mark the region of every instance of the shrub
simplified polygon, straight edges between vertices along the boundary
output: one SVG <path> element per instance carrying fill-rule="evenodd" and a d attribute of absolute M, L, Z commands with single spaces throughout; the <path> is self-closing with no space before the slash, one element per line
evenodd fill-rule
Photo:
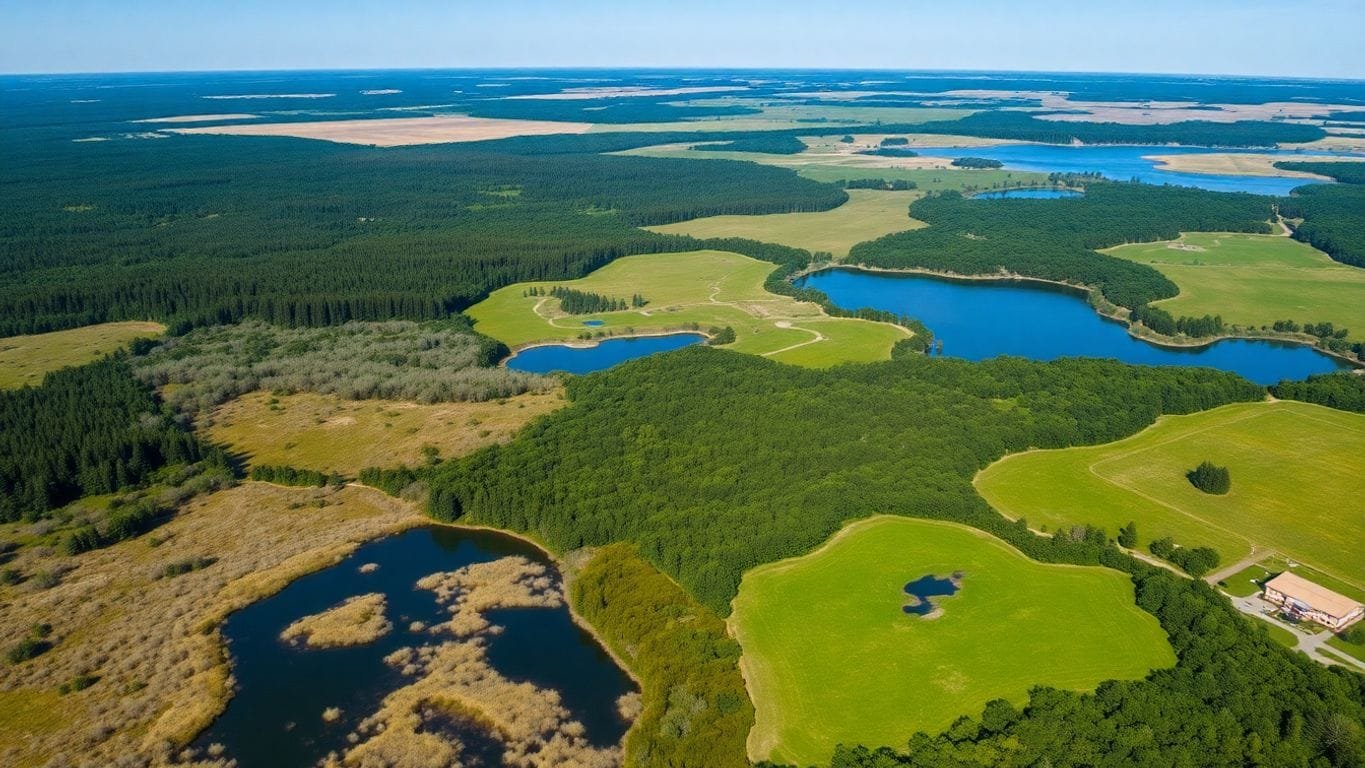
<path fill-rule="evenodd" d="M 1117 539 L 1119 545 L 1126 548 L 1132 548 L 1136 546 L 1138 542 L 1138 536 L 1135 522 L 1130 521 L 1127 525 L 1120 529 Z"/>
<path fill-rule="evenodd" d="M 18 664 L 36 657 L 48 651 L 52 646 L 50 642 L 32 637 L 28 637 L 9 649 L 7 653 L 7 659 L 12 664 Z"/>

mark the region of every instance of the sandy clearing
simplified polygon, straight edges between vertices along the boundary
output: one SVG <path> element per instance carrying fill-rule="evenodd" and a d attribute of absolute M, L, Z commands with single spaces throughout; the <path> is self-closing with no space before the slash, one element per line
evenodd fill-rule
<path fill-rule="evenodd" d="M 468 142 L 523 136 L 585 133 L 594 126 L 588 123 L 493 119 L 462 116 L 437 116 L 431 117 L 367 119 L 313 122 L 252 124 L 171 129 L 175 132 L 186 134 L 218 134 L 256 136 L 284 136 L 387 147 L 405 145 Z"/>
<path fill-rule="evenodd" d="M 666 96 L 748 91 L 748 86 L 694 86 L 662 89 L 645 87 L 585 87 L 569 88 L 557 93 L 517 95 L 505 97 L 509 99 L 550 100 L 585 100 L 601 98 L 612 98 L 654 96 Z"/>
<path fill-rule="evenodd" d="M 245 94 L 223 95 L 210 95 L 200 97 L 208 100 L 242 100 L 283 98 L 298 99 L 317 99 L 333 97 L 336 93 L 282 93 L 280 94 Z"/>
<path fill-rule="evenodd" d="M 1113 122 L 1136 125 L 1166 124 L 1185 121 L 1204 121 L 1226 123 L 1251 120 L 1309 119 L 1334 111 L 1340 111 L 1351 108 L 1347 106 L 1296 102 L 1274 102 L 1262 104 L 1215 104 L 1201 105 L 1195 102 L 1145 102 L 1137 103 L 1072 101 L 1064 99 L 1054 101 L 1045 99 L 1044 106 L 1084 111 L 1079 114 L 1037 114 L 1040 119 L 1065 122 Z"/>
<path fill-rule="evenodd" d="M 1227 153 L 1208 153 L 1210 154 L 1154 155 L 1145 157 L 1157 162 L 1160 170 L 1184 173 L 1230 175 L 1291 177 L 1321 180 L 1329 180 L 1322 176 L 1306 172 L 1281 170 L 1274 167 L 1274 163 L 1290 161 L 1297 162 L 1338 161 L 1343 158 L 1331 156 L 1305 156 L 1287 157 L 1282 155 Z"/>
<path fill-rule="evenodd" d="M 145 119 L 130 121 L 134 123 L 185 123 L 206 122 L 226 120 L 251 119 L 259 118 L 259 115 L 243 113 L 225 113 L 223 114 L 185 115 Z"/>
<path fill-rule="evenodd" d="M 1365 152 L 1365 137 L 1355 136 L 1334 136 L 1330 135 L 1325 138 L 1317 141 L 1299 144 L 1282 144 L 1281 148 L 1311 150 L 1317 150 L 1333 152 Z M 1339 160 L 1343 158 L 1333 158 Z"/>

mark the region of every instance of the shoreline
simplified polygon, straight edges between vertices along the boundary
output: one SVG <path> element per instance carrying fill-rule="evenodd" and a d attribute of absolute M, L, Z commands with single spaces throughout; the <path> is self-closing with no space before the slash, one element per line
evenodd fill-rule
<path fill-rule="evenodd" d="M 498 363 L 499 367 L 506 368 L 509 361 L 518 354 L 529 349 L 551 346 L 557 346 L 572 349 L 592 349 L 598 347 L 604 342 L 616 339 L 624 339 L 647 338 L 680 335 L 696 335 L 708 340 L 712 338 L 711 334 L 699 329 L 691 329 L 683 328 L 676 330 L 669 330 L 649 331 L 626 334 L 617 334 L 607 335 L 589 340 L 575 339 L 536 341 L 520 344 L 514 347 L 509 347 L 509 354 Z"/>
<path fill-rule="evenodd" d="M 821 272 L 837 269 L 895 275 L 921 276 L 951 282 L 965 283 L 982 282 L 997 282 L 1035 284 L 1083 296 L 1094 311 L 1102 318 L 1123 325 L 1131 337 L 1152 345 L 1172 349 L 1202 349 L 1226 340 L 1269 341 L 1304 346 L 1345 363 L 1354 370 L 1365 369 L 1365 362 L 1318 346 L 1301 335 L 1270 331 L 1260 335 L 1224 333 L 1217 336 L 1184 340 L 1159 334 L 1097 304 L 1097 300 L 1104 300 L 1097 288 L 1081 284 L 1004 272 L 996 274 L 963 274 L 916 267 L 892 268 L 836 263 L 810 267 L 792 275 L 790 282 Z M 1139 326 L 1153 335 L 1134 331 Z"/>

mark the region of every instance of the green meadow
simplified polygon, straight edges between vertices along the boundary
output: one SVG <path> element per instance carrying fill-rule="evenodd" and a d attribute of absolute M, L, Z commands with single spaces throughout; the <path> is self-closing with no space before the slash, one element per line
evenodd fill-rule
<path fill-rule="evenodd" d="M 749 757 L 805 765 L 827 761 L 837 743 L 900 746 L 914 731 L 940 732 L 961 715 L 979 715 L 987 701 L 1001 697 L 1019 705 L 1036 684 L 1085 691 L 1108 679 L 1142 679 L 1151 669 L 1173 665 L 1174 655 L 1156 618 L 1136 607 L 1129 577 L 1106 568 L 1040 564 L 986 533 L 956 524 L 883 516 L 850 524 L 814 553 L 754 569 L 745 575 L 730 620 L 743 649 L 741 664 L 757 715 L 748 742 Z M 958 594 L 934 599 L 943 612 L 936 619 L 905 614 L 905 584 L 926 575 L 943 577 L 962 572 Z"/>
<path fill-rule="evenodd" d="M 711 238 L 738 237 L 781 244 L 817 252 L 828 252 L 841 259 L 847 256 L 850 248 L 855 244 L 897 232 L 924 227 L 924 223 L 909 217 L 907 206 L 922 193 L 907 191 L 856 190 L 848 190 L 849 201 L 831 211 L 752 215 L 728 215 L 700 218 L 673 224 L 645 228 L 658 233 L 686 235 L 704 239 Z"/>
<path fill-rule="evenodd" d="M 1282 236 L 1215 233 L 1187 233 L 1176 241 L 1126 245 L 1104 251 L 1112 256 L 1151 265 L 1179 285 L 1179 296 L 1156 303 L 1175 316 L 1221 315 L 1225 322 L 1246 326 L 1272 325 L 1275 321 L 1291 319 L 1300 323 L 1332 322 L 1335 326 L 1350 328 L 1351 338 L 1365 340 L 1365 270 L 1336 262 L 1311 246 Z"/>
<path fill-rule="evenodd" d="M 516 284 L 496 291 L 467 312 L 481 332 L 514 347 L 537 342 L 573 340 L 588 332 L 622 335 L 665 332 L 690 328 L 733 327 L 737 340 L 728 348 L 798 365 L 826 367 L 845 362 L 866 362 L 889 359 L 891 346 L 909 333 L 898 326 L 848 318 L 831 318 L 816 305 L 769 293 L 762 286 L 774 265 L 725 251 L 699 251 L 631 256 L 619 259 L 580 280 Z M 627 300 L 639 293 L 649 302 L 644 307 L 586 315 L 568 315 L 561 311 L 558 298 L 527 295 L 532 286 L 547 292 L 556 285 Z M 602 327 L 587 328 L 584 319 L 602 320 Z"/>
<path fill-rule="evenodd" d="M 166 329 L 160 323 L 144 322 L 112 322 L 73 329 L 33 335 L 16 336 L 0 339 L 0 389 L 39 384 L 46 373 L 62 368 L 84 364 L 120 348 L 135 338 L 160 336 Z"/>
<path fill-rule="evenodd" d="M 1005 457 L 977 474 L 976 489 L 998 510 L 1012 518 L 1024 518 L 1035 528 L 1087 523 L 1103 527 L 1112 535 L 1129 521 L 1136 521 L 1141 545 L 1168 535 L 1184 546 L 1206 545 L 1218 550 L 1225 566 L 1237 562 L 1253 551 L 1276 551 L 1357 589 L 1365 588 L 1365 515 L 1346 513 L 1365 496 L 1365 416 L 1298 402 L 1282 401 L 1236 404 L 1190 415 L 1161 417 L 1156 424 L 1130 438 L 1101 446 L 1032 451 Z M 1184 474 L 1205 459 L 1229 468 L 1233 485 L 1226 495 L 1210 495 L 1195 489 Z"/>

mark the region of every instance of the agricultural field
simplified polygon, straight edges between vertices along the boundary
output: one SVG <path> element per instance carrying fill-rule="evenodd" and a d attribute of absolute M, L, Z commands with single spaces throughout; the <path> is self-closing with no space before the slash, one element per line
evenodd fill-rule
<path fill-rule="evenodd" d="M 775 266 L 733 253 L 715 251 L 623 257 L 579 280 L 550 283 L 521 283 L 502 288 L 468 311 L 479 331 L 514 347 L 535 342 L 577 339 L 587 331 L 628 335 L 682 329 L 694 324 L 702 328 L 732 326 L 737 337 L 732 349 L 796 364 L 825 367 L 842 362 L 864 362 L 889 359 L 891 346 L 909 332 L 894 325 L 847 318 L 830 318 L 817 306 L 766 292 L 762 283 Z M 559 308 L 559 300 L 548 296 L 527 294 L 532 287 L 547 292 L 555 285 L 627 300 L 638 293 L 648 301 L 644 307 L 580 316 L 564 314 Z M 601 320 L 603 325 L 590 329 L 582 323 L 589 318 Z"/>
<path fill-rule="evenodd" d="M 435 449 L 441 458 L 457 458 L 487 445 L 504 442 L 528 422 L 565 404 L 561 389 L 543 393 L 529 393 L 495 401 L 422 404 L 375 400 L 346 400 L 334 395 L 307 393 L 276 396 L 260 391 L 230 401 L 214 411 L 205 436 L 244 458 L 251 465 L 283 465 L 351 476 L 369 466 L 417 465 L 425 462 L 424 450 Z"/>
<path fill-rule="evenodd" d="M 1226 323 L 1256 327 L 1291 319 L 1301 324 L 1326 322 L 1352 330 L 1350 339 L 1365 339 L 1365 274 L 1365 270 L 1333 261 L 1325 254 L 1304 243 L 1283 236 L 1216 233 L 1188 233 L 1174 241 L 1119 246 L 1104 253 L 1154 267 L 1180 286 L 1179 296 L 1155 303 L 1175 316 L 1221 315 Z"/>
<path fill-rule="evenodd" d="M 1128 576 L 1102 568 L 1040 564 L 986 533 L 956 524 L 878 516 L 848 526 L 815 553 L 750 570 L 744 577 L 730 623 L 745 652 L 741 663 L 756 710 L 756 724 L 747 742 L 751 759 L 806 764 L 827 762 L 836 744 L 901 745 L 915 730 L 940 731 L 961 715 L 978 715 L 987 701 L 1000 697 L 1019 705 L 1035 684 L 1085 691 L 1108 679 L 1141 679 L 1152 669 L 1170 666 L 1176 660 L 1156 619 L 1136 607 Z M 958 594 L 932 599 L 942 615 L 923 617 L 905 613 L 905 584 L 927 575 L 943 578 L 961 573 Z"/>
<path fill-rule="evenodd" d="M 122 347 L 134 338 L 159 336 L 166 330 L 162 324 L 150 322 L 113 322 L 48 333 L 0 338 L 0 389 L 21 387 L 27 384 L 38 384 L 46 373 L 62 368 L 86 363 Z"/>
<path fill-rule="evenodd" d="M 886 235 L 927 225 L 908 216 L 908 205 L 922 194 L 914 191 L 855 190 L 848 190 L 849 200 L 838 208 L 823 212 L 806 212 L 761 215 L 731 215 L 700 218 L 669 225 L 646 227 L 650 231 L 666 234 L 689 235 L 698 238 L 715 238 L 738 237 L 781 244 L 817 252 L 829 252 L 839 259 L 846 257 L 852 245 Z"/>
<path fill-rule="evenodd" d="M 1226 567 L 1254 552 L 1277 551 L 1358 589 L 1365 588 L 1365 550 L 1357 545 L 1365 534 L 1365 516 L 1344 514 L 1342 504 L 1365 497 L 1365 416 L 1298 402 L 1282 401 L 1230 405 L 1190 415 L 1161 417 L 1155 425 L 1128 439 L 1100 446 L 1034 451 L 1008 456 L 979 472 L 974 484 L 990 504 L 1010 518 L 1025 518 L 1033 528 L 1096 524 L 1113 534 L 1130 520 L 1137 523 L 1140 546 L 1167 535 L 1183 546 L 1207 545 L 1218 551 Z M 1230 469 L 1231 489 L 1226 495 L 1208 495 L 1191 486 L 1184 474 L 1205 459 Z"/>

